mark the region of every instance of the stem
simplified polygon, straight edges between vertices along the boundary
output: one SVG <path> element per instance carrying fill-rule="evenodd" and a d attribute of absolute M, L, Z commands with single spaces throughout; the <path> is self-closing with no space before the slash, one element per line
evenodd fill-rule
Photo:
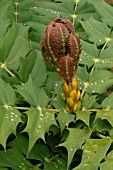
<path fill-rule="evenodd" d="M 14 107 L 15 109 L 22 110 L 28 110 L 32 108 L 28 107 Z"/>
<path fill-rule="evenodd" d="M 16 0 L 15 7 L 15 20 L 17 24 L 18 22 L 18 4 L 19 6 L 18 0 Z"/>
<path fill-rule="evenodd" d="M 4 67 L 3 67 L 9 74 L 10 75 L 13 77 L 15 76 L 4 64 Z"/>
<path fill-rule="evenodd" d="M 16 76 L 6 67 L 5 63 L 1 63 L 1 68 L 4 68 L 9 74 L 10 75 L 13 77 Z"/>
<path fill-rule="evenodd" d="M 75 4 L 74 14 L 72 15 L 73 19 L 72 23 L 74 27 L 74 24 L 76 16 L 76 12 L 79 0 L 76 0 L 76 6 Z"/>
<path fill-rule="evenodd" d="M 84 88 L 81 94 L 81 98 L 82 98 L 86 90 L 86 89 L 89 85 L 89 83 L 87 82 L 85 83 L 84 84 Z"/>

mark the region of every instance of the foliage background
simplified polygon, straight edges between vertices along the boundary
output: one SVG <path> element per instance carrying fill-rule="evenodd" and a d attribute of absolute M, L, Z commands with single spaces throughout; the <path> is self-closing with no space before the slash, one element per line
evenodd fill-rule
<path fill-rule="evenodd" d="M 113 95 L 112 91 L 113 79 L 113 71 L 112 73 L 113 59 L 113 6 L 101 0 L 54 0 L 54 2 L 41 2 L 34 0 L 0 0 L 0 145 L 0 169 L 3 170 L 11 169 L 16 170 L 41 170 L 39 169 L 50 170 L 56 169 L 65 170 L 105 170 L 107 169 L 112 170 L 113 164 Z M 44 33 L 46 27 L 54 18 L 59 17 L 70 19 L 74 26 L 75 31 L 81 38 L 82 49 L 77 76 L 82 97 L 82 108 L 74 114 L 65 113 L 65 102 L 63 96 L 62 82 L 59 77 L 43 61 L 40 49 L 40 41 Z"/>

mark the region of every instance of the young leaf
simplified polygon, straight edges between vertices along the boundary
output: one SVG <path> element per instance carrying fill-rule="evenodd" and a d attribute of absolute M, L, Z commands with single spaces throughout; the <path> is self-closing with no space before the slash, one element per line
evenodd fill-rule
<path fill-rule="evenodd" d="M 55 120 L 54 113 L 52 111 L 44 109 L 41 109 L 39 106 L 37 109 L 33 108 L 27 111 L 26 113 L 28 117 L 28 120 L 26 128 L 25 127 L 24 132 L 27 132 L 29 136 L 29 142 L 28 153 L 30 152 L 37 139 L 42 138 L 44 140 L 45 140 L 44 136 L 46 132 L 48 132 L 51 125 L 57 125 Z"/>

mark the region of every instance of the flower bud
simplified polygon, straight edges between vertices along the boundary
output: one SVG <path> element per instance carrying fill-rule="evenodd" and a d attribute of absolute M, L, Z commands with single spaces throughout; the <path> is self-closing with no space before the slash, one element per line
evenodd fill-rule
<path fill-rule="evenodd" d="M 74 90 L 73 89 L 70 93 L 70 97 L 74 100 L 72 101 L 76 101 L 77 96 L 77 92 Z"/>
<path fill-rule="evenodd" d="M 67 103 L 70 108 L 73 108 L 74 106 L 74 102 L 71 97 L 68 97 L 66 100 Z"/>

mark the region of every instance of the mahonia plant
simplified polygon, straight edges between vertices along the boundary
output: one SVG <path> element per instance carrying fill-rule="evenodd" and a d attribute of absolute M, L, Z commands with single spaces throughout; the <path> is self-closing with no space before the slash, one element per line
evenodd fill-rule
<path fill-rule="evenodd" d="M 80 91 L 78 87 L 78 83 L 76 77 L 76 72 L 77 70 L 79 57 L 82 50 L 81 48 L 80 39 L 76 34 L 75 36 L 74 28 L 70 21 L 67 19 L 59 18 L 55 18 L 47 27 L 45 33 L 41 41 L 40 48 L 41 46 L 42 55 L 46 64 L 47 62 L 53 70 L 57 73 L 59 74 L 63 81 L 64 85 L 64 94 L 66 102 L 66 111 L 68 112 L 75 113 L 78 108 L 80 108 Z"/>

